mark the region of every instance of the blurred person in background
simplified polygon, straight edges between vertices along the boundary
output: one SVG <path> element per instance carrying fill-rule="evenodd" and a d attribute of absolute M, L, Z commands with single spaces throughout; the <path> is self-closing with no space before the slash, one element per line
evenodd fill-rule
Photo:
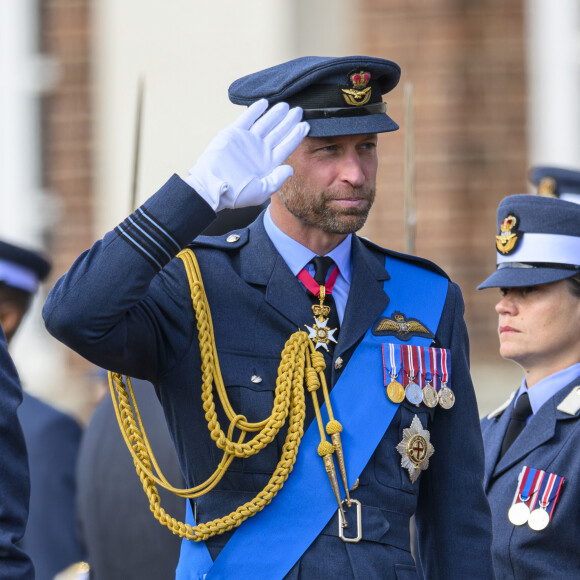
<path fill-rule="evenodd" d="M 159 524 L 152 515 L 141 483 L 119 427 L 109 391 L 106 371 L 98 371 L 99 381 L 107 381 L 107 392 L 93 413 L 82 436 L 77 467 L 77 508 L 81 540 L 85 549 L 91 580 L 124 580 L 131 578 L 143 580 L 173 579 L 179 556 L 181 539 Z M 174 486 L 183 487 L 183 478 L 162 410 L 152 385 L 132 378 L 142 419 L 147 427 L 147 435 L 165 475 Z M 163 508 L 176 517 L 184 517 L 186 500 L 163 490 L 160 490 Z"/>
<path fill-rule="evenodd" d="M 26 447 L 20 424 L 17 417 L 17 409 L 22 401 L 22 391 L 16 370 L 8 351 L 4 333 L 0 327 L 0 506 L 0 580 L 34 580 L 34 570 L 30 557 L 22 548 L 20 544 L 25 531 L 29 508 L 30 481 Z"/>
<path fill-rule="evenodd" d="M 531 169 L 529 173 L 529 180 L 534 185 L 539 196 L 555 198 L 574 203 L 580 203 L 580 171 L 574 169 L 551 166 L 536 166 Z"/>
<path fill-rule="evenodd" d="M 78 450 L 82 430 L 76 420 L 36 397 L 24 391 L 22 404 L 18 409 L 18 415 L 23 431 L 28 453 L 31 486 L 28 524 L 21 545 L 30 556 L 34 564 L 37 580 L 52 580 L 56 574 L 84 557 L 78 538 L 75 505 L 75 473 Z M 0 322 L 9 344 L 20 326 L 31 304 L 39 285 L 48 276 L 51 266 L 49 261 L 40 253 L 0 240 Z"/>
<path fill-rule="evenodd" d="M 578 554 L 580 475 L 580 194 L 580 174 L 576 174 L 576 184 L 570 184 L 570 174 L 553 168 L 538 168 L 532 173 L 540 195 L 516 195 L 505 198 L 499 205 L 497 213 L 498 232 L 496 237 L 497 269 L 478 288 L 499 288 L 500 297 L 496 307 L 501 356 L 518 364 L 524 373 L 521 384 L 507 402 L 481 421 L 485 450 L 485 489 L 492 509 L 493 541 L 492 552 L 496 577 L 504 579 L 580 578 L 580 558 Z M 550 176 L 549 197 L 545 197 L 548 183 L 541 180 Z"/>

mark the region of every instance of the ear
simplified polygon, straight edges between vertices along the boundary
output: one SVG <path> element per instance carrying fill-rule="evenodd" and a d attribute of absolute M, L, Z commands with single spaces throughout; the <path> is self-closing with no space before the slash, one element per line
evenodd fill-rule
<path fill-rule="evenodd" d="M 0 304 L 0 322 L 5 334 L 7 342 L 9 342 L 18 328 L 23 319 L 23 315 L 22 311 L 13 305 L 7 302 L 7 303 Z"/>

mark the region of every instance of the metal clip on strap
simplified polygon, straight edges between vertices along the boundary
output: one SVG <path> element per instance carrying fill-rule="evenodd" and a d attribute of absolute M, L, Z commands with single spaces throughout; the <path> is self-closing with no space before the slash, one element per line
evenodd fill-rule
<path fill-rule="evenodd" d="M 349 500 L 351 504 L 356 504 L 356 526 L 357 524 L 356 536 L 352 537 L 347 537 L 343 534 L 347 526 L 345 521 L 343 521 L 342 511 L 338 509 L 338 535 L 342 541 L 350 543 L 358 543 L 362 538 L 362 525 L 361 504 L 358 500 L 353 499 Z M 348 504 L 344 499 L 343 504 L 347 503 L 344 510 L 352 508 Z"/>

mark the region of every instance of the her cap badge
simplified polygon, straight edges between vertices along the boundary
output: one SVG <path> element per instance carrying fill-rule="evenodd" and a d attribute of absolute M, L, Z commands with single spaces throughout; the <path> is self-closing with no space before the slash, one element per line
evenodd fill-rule
<path fill-rule="evenodd" d="M 519 231 L 515 229 L 519 222 L 517 216 L 513 215 L 509 215 L 500 223 L 500 234 L 496 236 L 496 246 L 498 251 L 504 255 L 508 255 L 516 249 L 517 245 L 521 238 Z"/>

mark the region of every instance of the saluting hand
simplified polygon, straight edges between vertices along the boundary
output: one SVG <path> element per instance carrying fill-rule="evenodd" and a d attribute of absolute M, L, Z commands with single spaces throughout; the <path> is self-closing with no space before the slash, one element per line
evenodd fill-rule
<path fill-rule="evenodd" d="M 264 114 L 268 106 L 267 99 L 261 99 L 252 105 L 233 123 L 219 133 L 209 144 L 185 179 L 210 205 L 216 211 L 226 208 L 236 208 L 261 204 L 282 186 L 285 180 L 293 174 L 293 169 L 288 165 L 281 165 L 298 146 L 309 130 L 309 125 L 305 122 L 301 122 L 302 111 L 300 107 L 291 108 L 285 103 L 278 103 Z"/>

